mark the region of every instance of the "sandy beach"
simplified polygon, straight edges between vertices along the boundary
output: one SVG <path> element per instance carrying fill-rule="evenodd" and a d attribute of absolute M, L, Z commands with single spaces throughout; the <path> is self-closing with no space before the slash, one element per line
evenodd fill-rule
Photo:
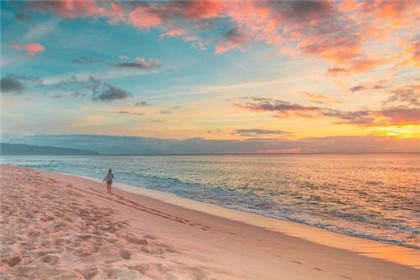
<path fill-rule="evenodd" d="M 416 250 L 330 233 L 320 236 L 320 229 L 296 226 L 303 229 L 294 235 L 290 222 L 277 222 L 284 226 L 277 231 L 251 223 L 244 223 L 244 218 L 229 219 L 236 212 L 227 209 L 224 215 L 217 215 L 224 210 L 219 207 L 217 211 L 200 211 L 200 206 L 181 207 L 187 201 L 179 198 L 178 203 L 170 203 L 170 199 L 159 200 L 153 197 L 114 188 L 111 194 L 106 193 L 105 185 L 95 181 L 78 177 L 5 165 L 0 165 L 1 170 L 0 279 L 258 279 L 419 279 L 419 255 Z M 362 254 L 350 249 L 363 247 L 372 249 Z"/>

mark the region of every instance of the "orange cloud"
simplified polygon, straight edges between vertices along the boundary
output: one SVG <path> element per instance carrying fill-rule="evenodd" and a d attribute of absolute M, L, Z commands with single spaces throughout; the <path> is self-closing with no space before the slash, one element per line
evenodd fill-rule
<path fill-rule="evenodd" d="M 365 90 L 374 89 L 378 90 L 379 89 L 383 89 L 387 87 L 387 84 L 391 81 L 385 80 L 378 80 L 380 81 L 368 82 L 358 84 L 350 88 L 350 89 L 351 92 L 355 92 Z"/>
<path fill-rule="evenodd" d="M 417 37 L 411 40 L 403 40 L 401 43 L 402 47 L 406 49 L 402 52 L 405 57 L 405 59 L 401 61 L 396 65 L 399 66 L 403 66 L 412 64 L 416 67 L 420 67 L 420 36 L 417 36 Z"/>
<path fill-rule="evenodd" d="M 357 59 L 353 61 L 350 67 L 350 71 L 354 73 L 364 72 L 372 69 L 376 67 L 387 63 L 393 60 L 393 57 L 386 57 L 384 58 L 373 58 L 375 59 L 367 58 Z"/>
<path fill-rule="evenodd" d="M 380 1 L 375 1 L 376 5 L 373 12 L 378 22 L 381 20 L 385 21 L 390 24 L 397 27 L 403 25 L 412 24 L 415 19 L 417 13 L 418 16 L 418 1 L 414 0 L 394 1 L 387 1 L 384 0 Z"/>
<path fill-rule="evenodd" d="M 31 43 L 23 45 L 13 43 L 9 45 L 16 50 L 26 50 L 30 56 L 35 56 L 38 55 L 36 54 L 45 50 L 45 47 L 42 45 L 38 43 Z"/>
<path fill-rule="evenodd" d="M 357 57 L 353 57 L 353 59 L 349 59 L 349 61 L 340 64 L 346 67 L 333 67 L 328 69 L 327 72 L 328 75 L 347 75 L 360 73 L 368 71 L 373 69 L 379 66 L 384 65 L 394 60 L 396 58 L 394 56 L 390 57 L 379 58 Z"/>
<path fill-rule="evenodd" d="M 343 101 L 339 99 L 335 98 L 320 94 L 313 94 L 308 92 L 302 91 L 300 93 L 305 96 L 307 96 L 312 103 L 325 104 L 330 104 L 343 103 Z"/>
<path fill-rule="evenodd" d="M 339 10 L 344 12 L 348 12 L 353 11 L 359 8 L 361 4 L 359 3 L 355 0 L 345 0 L 339 4 Z"/>
<path fill-rule="evenodd" d="M 380 110 L 369 110 L 343 111 L 329 108 L 313 106 L 306 106 L 295 103 L 291 103 L 284 101 L 275 99 L 258 97 L 251 97 L 243 104 L 236 104 L 236 106 L 250 111 L 261 112 L 270 112 L 275 114 L 274 117 L 279 118 L 294 118 L 298 117 L 303 118 L 316 119 L 321 117 L 338 119 L 337 124 L 344 124 L 369 127 L 374 126 L 405 125 L 412 124 L 420 124 L 420 108 L 414 106 L 413 108 L 405 106 L 385 108 Z"/>
<path fill-rule="evenodd" d="M 409 84 L 401 87 L 395 88 L 390 91 L 391 95 L 383 102 L 384 105 L 398 107 L 404 106 L 405 107 L 411 107 L 416 108 L 420 107 L 420 84 Z"/>

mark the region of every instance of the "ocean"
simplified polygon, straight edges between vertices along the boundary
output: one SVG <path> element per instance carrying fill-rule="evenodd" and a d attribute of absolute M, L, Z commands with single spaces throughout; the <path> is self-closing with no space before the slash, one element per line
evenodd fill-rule
<path fill-rule="evenodd" d="M 326 155 L 264 154 L 262 155 L 189 155 L 143 156 L 1 156 L 1 162 L 29 168 L 59 172 L 102 179 L 109 167 L 113 169 L 116 181 L 140 187 L 173 193 L 179 196 L 275 218 L 298 222 L 353 236 L 365 238 L 412 248 L 420 249 L 420 214 L 419 187 L 420 154 L 330 154 Z"/>

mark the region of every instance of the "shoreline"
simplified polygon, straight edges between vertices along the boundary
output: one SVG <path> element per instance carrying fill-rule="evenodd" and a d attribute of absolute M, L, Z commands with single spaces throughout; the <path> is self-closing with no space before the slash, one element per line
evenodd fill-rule
<path fill-rule="evenodd" d="M 196 257 L 193 261 L 190 255 L 186 254 L 182 256 L 189 265 L 182 270 L 172 269 L 181 275 L 195 262 L 199 262 L 208 275 L 225 275 L 221 279 L 276 279 L 276 273 L 287 275 L 288 279 L 307 279 L 308 274 L 313 279 L 367 279 L 390 279 L 404 275 L 403 279 L 416 279 L 419 275 L 419 254 L 417 250 L 349 236 L 298 223 L 266 217 L 255 214 L 182 198 L 172 194 L 116 183 L 113 188 L 114 194 L 107 195 L 103 185 L 94 180 L 77 176 L 0 164 L 2 175 L 21 174 L 25 179 L 40 180 L 45 185 L 58 183 L 65 191 L 78 193 L 73 199 L 81 199 L 78 203 L 86 206 L 85 198 L 93 204 L 104 205 L 115 212 L 114 216 L 128 223 L 132 234 L 140 230 L 148 235 L 153 235 L 163 240 L 178 252 L 189 252 Z M 2 195 L 7 193 L 6 180 L 2 180 Z M 50 185 L 45 190 L 62 191 Z M 165 260 L 167 268 L 171 259 L 169 255 Z M 70 198 L 63 197 L 63 202 L 68 203 Z M 17 179 L 12 175 L 10 182 Z M 207 268 L 208 264 L 212 265 L 213 269 Z M 312 276 L 313 272 L 320 275 Z M 135 253 L 137 248 L 131 248 Z M 31 188 L 30 184 L 24 187 Z"/>
<path fill-rule="evenodd" d="M 281 233 L 291 236 L 301 238 L 318 244 L 350 251 L 365 256 L 393 262 L 412 267 L 416 269 L 420 269 L 420 251 L 417 249 L 372 239 L 349 235 L 344 233 L 336 232 L 304 223 L 266 216 L 254 212 L 224 207 L 218 205 L 200 201 L 182 197 L 173 193 L 150 189 L 144 187 L 131 185 L 114 181 L 113 187 L 123 191 L 144 196 L 184 208 L 204 213 L 254 226 Z M 39 170 L 54 173 L 86 179 L 102 185 L 102 180 L 91 177 L 75 175 L 68 173 Z M 406 256 L 401 259 L 401 255 Z"/>
<path fill-rule="evenodd" d="M 184 208 L 200 212 L 257 227 L 295 237 L 301 238 L 318 244 L 350 251 L 365 256 L 393 262 L 412 267 L 416 269 L 420 269 L 420 251 L 416 249 L 365 238 L 359 237 L 331 231 L 326 229 L 298 222 L 274 218 L 248 211 L 229 208 L 196 200 L 185 198 L 172 193 L 160 191 L 118 182 L 114 182 L 112 187 L 123 191 L 144 196 Z M 83 178 L 101 184 L 101 180 L 95 178 L 64 173 L 58 173 L 61 174 Z M 401 259 L 401 255 L 406 256 Z"/>
<path fill-rule="evenodd" d="M 366 238 L 357 237 L 331 231 L 318 227 L 302 223 L 281 219 L 273 218 L 247 211 L 228 208 L 208 203 L 181 197 L 174 194 L 130 185 L 116 182 L 115 188 L 132 193 L 138 194 L 156 199 L 160 201 L 175 205 L 181 207 L 234 221 L 299 238 L 322 245 L 340 249 L 343 249 L 366 256 L 389 261 L 419 269 L 420 265 L 419 261 L 420 255 L 420 251 L 416 249 L 382 242 Z M 405 258 L 400 258 L 401 254 L 405 255 Z M 92 180 L 94 178 L 87 178 Z"/>

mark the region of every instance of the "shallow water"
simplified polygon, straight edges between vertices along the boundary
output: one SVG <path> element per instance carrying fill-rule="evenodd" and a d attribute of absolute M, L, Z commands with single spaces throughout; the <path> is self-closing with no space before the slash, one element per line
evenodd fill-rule
<path fill-rule="evenodd" d="M 420 245 L 419 234 L 419 214 L 420 210 L 419 195 L 420 154 L 372 154 L 354 155 L 208 155 L 186 156 L 2 156 L 1 162 L 32 168 L 66 173 L 103 179 L 108 168 L 112 168 L 117 181 L 137 186 L 174 193 L 180 196 L 236 209 L 248 211 L 267 216 L 299 222 L 346 234 L 419 249 Z"/>

